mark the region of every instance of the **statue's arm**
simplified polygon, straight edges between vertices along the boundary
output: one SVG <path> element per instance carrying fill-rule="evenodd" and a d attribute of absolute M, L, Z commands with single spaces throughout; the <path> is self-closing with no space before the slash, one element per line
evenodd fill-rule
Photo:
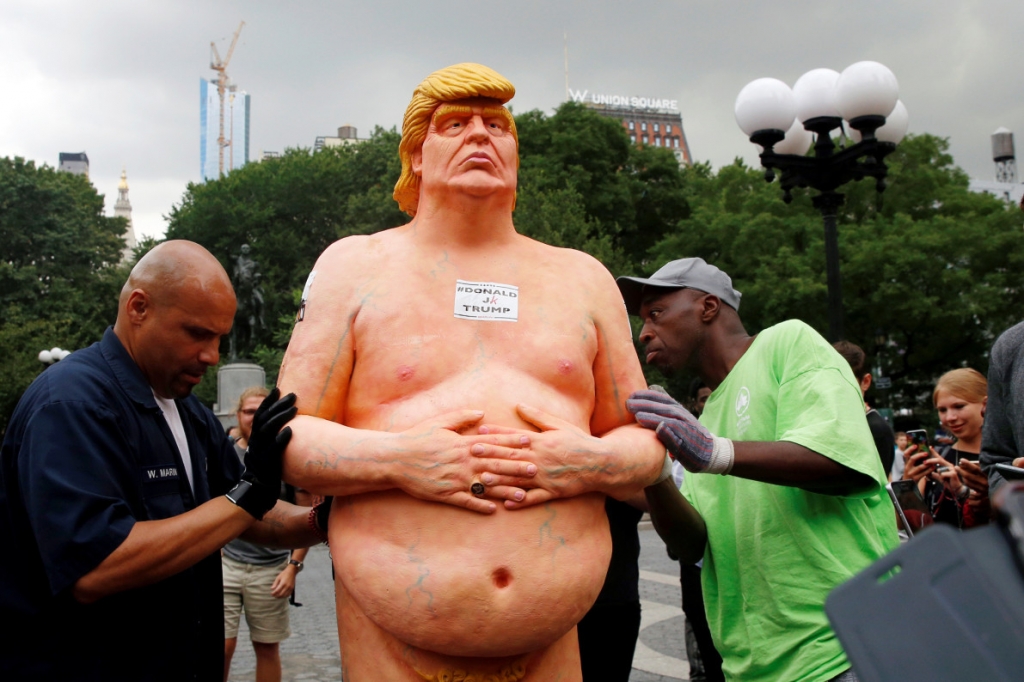
<path fill-rule="evenodd" d="M 327 249 L 317 261 L 286 351 L 279 374 L 278 384 L 283 394 L 296 393 L 299 415 L 291 423 L 293 435 L 284 456 L 283 471 L 285 481 L 314 493 L 339 495 L 372 490 L 374 477 L 340 465 L 338 452 L 351 450 L 353 434 L 339 423 L 342 419 L 348 385 L 354 361 L 354 350 L 352 329 L 358 307 L 343 289 L 347 279 L 342 273 L 347 260 L 343 242 L 338 242 Z M 373 434 L 365 434 L 364 449 L 368 447 Z"/>
<path fill-rule="evenodd" d="M 598 350 L 594 361 L 595 403 L 590 425 L 592 434 L 599 437 L 605 448 L 604 465 L 596 471 L 593 483 L 602 492 L 623 500 L 637 494 L 660 477 L 665 465 L 665 449 L 652 432 L 639 426 L 625 404 L 626 399 L 633 392 L 647 387 L 633 341 L 631 327 L 622 297 L 610 274 L 602 267 L 594 276 L 594 319 L 598 342 Z"/>

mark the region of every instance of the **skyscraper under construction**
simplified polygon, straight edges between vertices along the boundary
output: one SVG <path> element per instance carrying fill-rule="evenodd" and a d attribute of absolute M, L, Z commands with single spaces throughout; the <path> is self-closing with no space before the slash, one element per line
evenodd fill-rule
<path fill-rule="evenodd" d="M 224 129 L 224 137 L 227 144 L 224 156 L 224 174 L 239 168 L 249 161 L 250 95 L 244 91 L 232 89 L 225 94 Z M 218 178 L 220 174 L 218 145 L 220 105 L 216 82 L 200 78 L 200 156 L 201 176 L 204 181 Z"/>

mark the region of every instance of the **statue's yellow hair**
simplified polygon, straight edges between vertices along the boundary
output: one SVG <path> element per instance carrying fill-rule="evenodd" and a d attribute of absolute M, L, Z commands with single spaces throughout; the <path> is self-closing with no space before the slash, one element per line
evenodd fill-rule
<path fill-rule="evenodd" d="M 412 172 L 412 153 L 423 145 L 434 112 L 440 104 L 472 98 L 489 98 L 504 104 L 514 97 L 515 88 L 507 79 L 488 67 L 473 63 L 463 63 L 447 67 L 431 74 L 416 87 L 404 116 L 399 154 L 402 164 L 402 171 L 394 190 L 393 196 L 401 210 L 414 217 L 416 213 L 419 199 L 420 178 Z M 513 119 L 511 120 L 511 132 L 518 148 L 518 138 Z"/>

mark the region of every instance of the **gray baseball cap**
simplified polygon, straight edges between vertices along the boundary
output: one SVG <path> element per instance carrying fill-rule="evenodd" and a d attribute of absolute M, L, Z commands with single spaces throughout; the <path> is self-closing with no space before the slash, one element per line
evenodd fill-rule
<path fill-rule="evenodd" d="M 692 288 L 718 297 L 721 301 L 738 311 L 742 294 L 733 288 L 731 279 L 725 272 L 697 257 L 692 257 L 671 261 L 654 273 L 650 278 L 626 277 L 618 277 L 616 281 L 625 302 L 628 314 L 639 315 L 645 286 L 668 289 Z"/>

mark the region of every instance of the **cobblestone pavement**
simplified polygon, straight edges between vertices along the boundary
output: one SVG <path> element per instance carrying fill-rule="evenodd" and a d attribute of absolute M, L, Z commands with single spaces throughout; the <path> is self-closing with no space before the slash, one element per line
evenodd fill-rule
<path fill-rule="evenodd" d="M 667 557 L 663 544 L 654 531 L 648 528 L 640 531 L 642 549 L 639 563 L 641 571 L 640 592 L 642 603 L 642 622 L 630 682 L 669 682 L 688 679 L 683 633 L 684 618 L 681 610 L 678 564 Z M 330 560 L 326 547 L 312 548 L 297 582 L 297 599 L 304 606 L 290 609 L 292 636 L 280 645 L 284 681 L 336 681 L 341 679 L 338 643 Z M 229 682 L 253 682 L 255 678 L 255 660 L 243 617 Z"/>

